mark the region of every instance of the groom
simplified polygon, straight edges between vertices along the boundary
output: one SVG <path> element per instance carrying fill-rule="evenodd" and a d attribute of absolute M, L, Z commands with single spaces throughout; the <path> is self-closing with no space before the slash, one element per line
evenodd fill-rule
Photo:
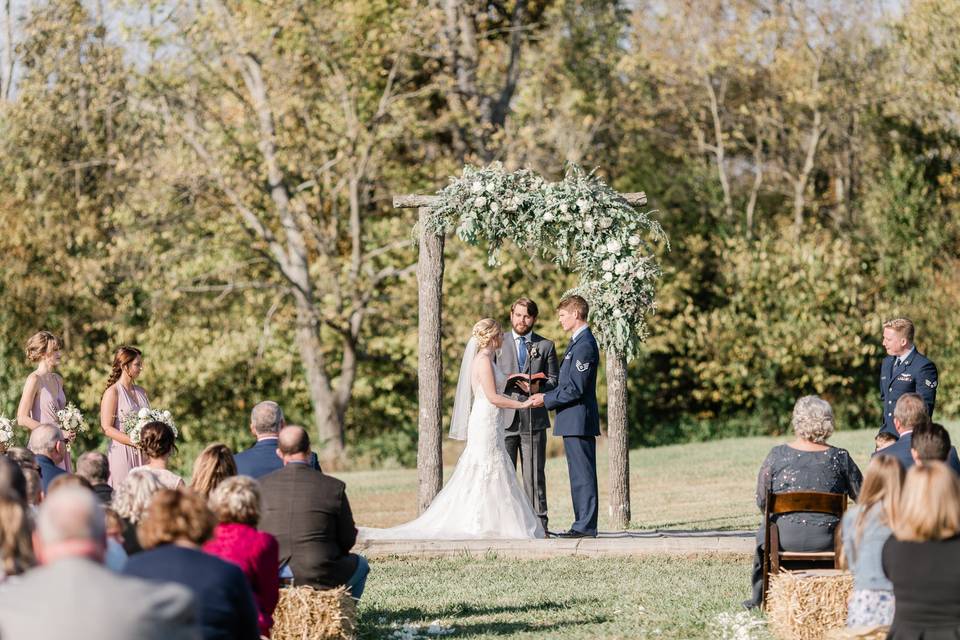
<path fill-rule="evenodd" d="M 597 537 L 598 495 L 596 465 L 596 436 L 600 435 L 598 406 L 596 396 L 597 368 L 599 364 L 599 347 L 587 324 L 589 306 L 584 298 L 574 295 L 561 301 L 557 308 L 559 322 L 565 332 L 571 333 L 571 338 L 560 367 L 557 387 L 546 393 L 533 396 L 535 401 L 556 412 L 554 435 L 563 437 L 575 517 L 575 521 L 569 530 L 557 535 L 564 538 Z"/>
<path fill-rule="evenodd" d="M 518 454 L 522 464 L 524 489 L 545 531 L 547 531 L 547 503 L 545 483 L 546 429 L 550 428 L 550 419 L 546 409 L 541 407 L 529 410 L 503 409 L 506 428 L 505 447 L 516 469 Z M 496 362 L 506 374 L 527 373 L 534 375 L 541 373 L 546 376 L 539 387 L 544 391 L 552 390 L 557 386 L 558 366 L 554 343 L 533 331 L 538 315 L 538 308 L 535 302 L 524 296 L 515 301 L 511 307 L 510 318 L 512 331 L 503 333 L 502 348 L 496 353 Z M 517 400 L 525 401 L 530 394 L 530 385 L 523 381 L 508 381 L 504 393 Z"/>

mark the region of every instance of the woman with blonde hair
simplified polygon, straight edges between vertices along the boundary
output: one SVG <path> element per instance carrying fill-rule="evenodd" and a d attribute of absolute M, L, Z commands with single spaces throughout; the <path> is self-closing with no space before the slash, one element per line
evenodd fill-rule
<path fill-rule="evenodd" d="M 841 527 L 844 558 L 854 578 L 854 589 L 849 600 L 847 622 L 847 627 L 864 627 L 880 625 L 889 626 L 893 620 L 894 602 L 893 586 L 883 573 L 882 560 L 883 546 L 891 534 L 891 528 L 897 519 L 904 473 L 903 468 L 896 458 L 889 456 L 876 456 L 871 461 L 867 469 L 857 505 L 847 511 L 844 515 Z"/>
<path fill-rule="evenodd" d="M 206 498 L 221 482 L 230 477 L 237 475 L 237 467 L 231 449 L 223 443 L 214 443 L 206 447 L 197 458 L 194 464 L 190 488 Z"/>
<path fill-rule="evenodd" d="M 907 473 L 902 492 L 899 512 L 893 526 L 893 535 L 885 544 L 882 554 L 883 569 L 893 586 L 896 604 L 888 639 L 901 640 L 925 638 L 931 640 L 960 637 L 960 571 L 955 570 L 960 564 L 960 480 L 945 463 L 932 461 L 912 467 Z"/>
<path fill-rule="evenodd" d="M 150 406 L 146 391 L 134 383 L 143 370 L 142 354 L 140 350 L 130 346 L 120 346 L 115 353 L 112 369 L 101 400 L 100 422 L 103 432 L 110 440 L 107 450 L 110 473 L 109 484 L 115 488 L 121 485 L 130 470 L 142 465 L 144 461 L 141 452 L 121 428 L 121 423 L 124 416 Z"/>
<path fill-rule="evenodd" d="M 60 338 L 48 331 L 41 331 L 30 337 L 25 346 L 26 357 L 32 363 L 36 363 L 36 370 L 29 375 L 25 383 L 17 411 L 17 423 L 32 430 L 42 424 L 59 425 L 57 412 L 65 408 L 67 403 L 62 378 L 56 371 L 61 359 L 63 346 Z M 73 471 L 70 456 L 67 452 L 63 460 L 57 466 L 68 472 Z M 65 441 L 69 442 L 73 435 L 65 433 Z"/>
<path fill-rule="evenodd" d="M 466 446 L 448 483 L 419 518 L 403 525 L 387 529 L 360 529 L 360 535 L 367 539 L 406 539 L 413 538 L 446 539 L 482 538 L 517 539 L 544 538 L 543 527 L 523 489 L 518 482 L 515 469 L 505 447 L 505 427 L 502 408 L 523 409 L 534 406 L 534 400 L 519 401 L 502 394 L 508 378 L 494 363 L 494 354 L 501 346 L 503 333 L 500 324 L 492 318 L 485 318 L 475 324 L 462 361 L 449 437 L 456 439 L 466 439 Z"/>
<path fill-rule="evenodd" d="M 140 552 L 143 548 L 139 541 L 136 527 L 149 507 L 153 497 L 162 487 L 156 476 L 147 469 L 132 470 L 115 491 L 111 506 L 116 513 L 120 516 L 124 524 L 123 536 L 124 540 L 123 546 L 128 555 Z"/>

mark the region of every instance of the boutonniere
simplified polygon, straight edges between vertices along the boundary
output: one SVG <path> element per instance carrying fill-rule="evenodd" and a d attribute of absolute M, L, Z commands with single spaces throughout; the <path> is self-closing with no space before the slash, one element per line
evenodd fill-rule
<path fill-rule="evenodd" d="M 531 345 L 529 352 L 529 356 L 532 358 L 539 358 L 542 356 L 541 355 L 537 346 L 532 344 Z"/>

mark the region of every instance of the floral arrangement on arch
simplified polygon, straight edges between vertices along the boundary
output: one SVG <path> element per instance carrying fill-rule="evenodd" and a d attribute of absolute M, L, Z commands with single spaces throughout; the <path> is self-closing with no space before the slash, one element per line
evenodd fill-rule
<path fill-rule="evenodd" d="M 162 422 L 169 426 L 173 432 L 174 438 L 178 437 L 178 431 L 169 411 L 144 407 L 135 412 L 126 413 L 122 418 L 121 423 L 121 430 L 128 435 L 134 446 L 139 446 L 143 427 L 152 422 Z"/>
<path fill-rule="evenodd" d="M 499 250 L 505 240 L 511 240 L 523 250 L 536 254 L 576 273 L 580 279 L 579 286 L 563 295 L 581 294 L 590 304 L 593 331 L 602 347 L 630 358 L 636 355 L 638 343 L 648 336 L 646 317 L 656 311 L 656 284 L 662 273 L 653 245 L 662 242 L 669 250 L 669 239 L 660 224 L 645 212 L 637 210 L 598 176 L 575 165 L 569 167 L 563 180 L 551 183 L 527 168 L 507 173 L 499 162 L 483 167 L 466 166 L 462 174 L 438 193 L 439 201 L 432 209 L 427 223 L 429 230 L 439 233 L 454 231 L 461 240 L 473 245 L 487 243 L 490 264 L 498 264 Z"/>

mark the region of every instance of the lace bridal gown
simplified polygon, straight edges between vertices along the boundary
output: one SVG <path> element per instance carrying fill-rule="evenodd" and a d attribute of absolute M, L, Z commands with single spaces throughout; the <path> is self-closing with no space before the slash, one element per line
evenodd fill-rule
<path fill-rule="evenodd" d="M 468 424 L 466 445 L 450 479 L 425 512 L 413 521 L 389 529 L 359 528 L 361 539 L 519 539 L 544 538 L 544 531 L 517 479 L 516 472 L 505 450 L 502 411 L 488 401 L 480 385 L 474 384 L 472 389 L 474 398 Z M 502 389 L 506 377 L 495 365 L 493 369 L 497 388 Z"/>

